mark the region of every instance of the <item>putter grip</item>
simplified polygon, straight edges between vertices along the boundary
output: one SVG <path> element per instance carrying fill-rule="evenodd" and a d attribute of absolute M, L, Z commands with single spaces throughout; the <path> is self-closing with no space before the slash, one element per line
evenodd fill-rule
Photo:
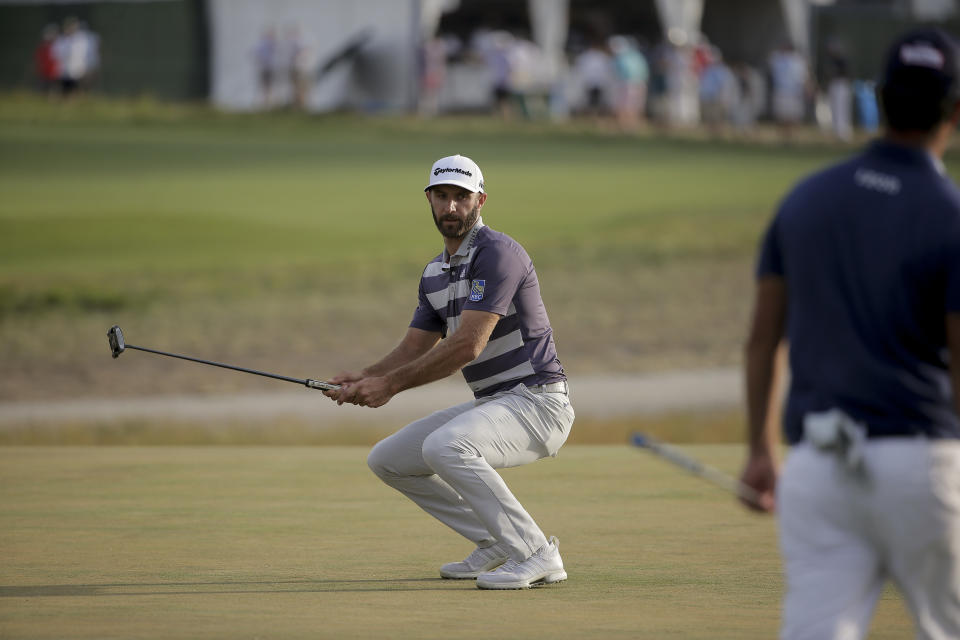
<path fill-rule="evenodd" d="M 328 382 L 310 379 L 305 380 L 305 385 L 309 388 L 320 390 L 335 390 L 340 388 L 340 386 L 335 384 L 328 383 Z"/>

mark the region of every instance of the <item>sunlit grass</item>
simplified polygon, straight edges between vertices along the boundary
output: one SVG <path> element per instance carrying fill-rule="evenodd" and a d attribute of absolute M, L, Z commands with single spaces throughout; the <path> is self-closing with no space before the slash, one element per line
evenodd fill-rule
<path fill-rule="evenodd" d="M 491 593 L 478 591 L 472 582 L 441 580 L 438 565 L 464 556 L 473 547 L 370 474 L 362 447 L 0 447 L 0 538 L 5 556 L 0 568 L 0 625 L 6 638 L 194 638 L 283 637 L 450 638 L 452 627 L 463 638 L 496 637 L 606 638 L 763 639 L 776 636 L 783 587 L 774 520 L 747 512 L 723 491 L 633 448 L 615 447 L 563 447 L 558 458 L 502 471 L 509 485 L 547 534 L 557 536 L 569 579 L 565 583 L 527 592 Z M 877 640 L 908 637 L 911 623 L 900 598 L 888 590 L 879 603 L 870 636 Z M 742 462 L 742 446 L 685 446 L 685 451 L 707 464 L 734 473 Z"/>

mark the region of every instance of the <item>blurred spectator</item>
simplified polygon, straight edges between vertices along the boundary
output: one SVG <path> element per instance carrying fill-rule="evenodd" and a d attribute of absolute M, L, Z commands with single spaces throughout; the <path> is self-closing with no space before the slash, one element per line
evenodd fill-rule
<path fill-rule="evenodd" d="M 613 67 L 611 58 L 601 41 L 593 40 L 588 47 L 575 58 L 574 65 L 574 70 L 578 77 L 584 93 L 584 113 L 598 118 L 607 113 L 608 98 L 607 91 L 612 83 Z"/>
<path fill-rule="evenodd" d="M 708 37 L 704 34 L 700 34 L 696 44 L 692 48 L 690 52 L 691 60 L 691 65 L 693 73 L 699 78 L 706 69 L 714 62 L 715 55 L 720 51 L 710 43 Z"/>
<path fill-rule="evenodd" d="M 280 58 L 281 64 L 289 80 L 291 89 L 291 99 L 290 103 L 296 110 L 306 110 L 308 96 L 312 86 L 312 80 L 317 67 L 315 49 L 301 33 L 299 27 L 295 25 L 291 25 L 286 28 L 285 39 L 281 48 Z"/>
<path fill-rule="evenodd" d="M 697 85 L 698 81 L 695 71 L 692 48 L 666 39 L 658 48 L 657 57 L 663 79 L 663 93 L 656 105 L 655 117 L 659 123 L 668 126 L 692 125 L 699 121 L 699 103 Z"/>
<path fill-rule="evenodd" d="M 790 136 L 794 128 L 804 120 L 809 84 L 809 76 L 805 58 L 789 44 L 784 44 L 778 49 L 772 52 L 769 58 L 772 88 L 772 104 L 774 118 L 786 136 Z"/>
<path fill-rule="evenodd" d="M 260 92 L 260 104 L 262 108 L 269 109 L 274 106 L 276 99 L 276 84 L 277 72 L 280 65 L 279 56 L 279 44 L 276 37 L 276 32 L 274 28 L 268 26 L 263 32 L 254 50 L 253 54 Z"/>
<path fill-rule="evenodd" d="M 826 58 L 827 88 L 831 119 L 832 132 L 835 137 L 844 141 L 849 141 L 853 138 L 852 109 L 853 96 L 851 80 L 849 76 L 847 56 L 839 45 L 831 45 L 828 49 Z"/>
<path fill-rule="evenodd" d="M 743 133 L 752 129 L 759 117 L 764 111 L 767 100 L 767 91 L 765 77 L 759 70 L 744 61 L 734 66 L 734 71 L 739 87 L 739 99 L 735 106 L 732 117 L 733 124 L 737 131 Z"/>
<path fill-rule="evenodd" d="M 60 31 L 56 24 L 49 24 L 43 29 L 41 41 L 34 51 L 35 70 L 41 91 L 51 96 L 56 89 L 59 78 L 59 71 L 56 58 L 54 54 L 54 44 Z"/>
<path fill-rule="evenodd" d="M 493 98 L 496 113 L 506 120 L 513 116 L 511 73 L 511 50 L 513 39 L 513 35 L 505 31 L 494 31 L 492 32 L 478 32 L 475 36 L 475 47 L 482 57 L 491 73 Z"/>
<path fill-rule="evenodd" d="M 83 90 L 88 90 L 95 84 L 99 76 L 101 62 L 100 49 L 100 38 L 99 34 L 91 30 L 86 23 L 80 21 L 78 24 L 78 33 L 80 37 L 86 40 L 86 69 L 81 80 Z"/>
<path fill-rule="evenodd" d="M 425 40 L 421 45 L 419 59 L 420 67 L 420 92 L 418 98 L 418 112 L 423 117 L 432 117 L 438 114 L 440 97 L 446 78 L 446 69 L 448 53 L 448 46 L 446 40 L 440 37 L 433 37 Z"/>
<path fill-rule="evenodd" d="M 867 133 L 872 134 L 876 132 L 879 127 L 880 120 L 875 88 L 875 83 L 872 81 L 865 81 L 859 80 L 854 82 L 854 91 L 857 109 L 860 125 Z"/>
<path fill-rule="evenodd" d="M 610 46 L 613 56 L 616 79 L 615 111 L 618 125 L 624 131 L 634 131 L 644 122 L 649 71 L 648 63 L 633 39 L 623 36 L 615 36 L 610 39 Z"/>
<path fill-rule="evenodd" d="M 90 48 L 93 43 L 81 29 L 78 19 L 74 17 L 67 17 L 64 22 L 62 34 L 54 41 L 52 49 L 59 74 L 61 92 L 65 97 L 69 97 L 83 87 L 83 83 L 88 72 L 88 66 L 91 60 Z"/>
<path fill-rule="evenodd" d="M 712 133 L 718 133 L 732 120 L 735 107 L 740 100 L 740 94 L 737 79 L 732 71 L 725 63 L 721 53 L 718 49 L 714 48 L 705 67 L 702 72 L 699 81 L 699 94 L 702 120 Z"/>
<path fill-rule="evenodd" d="M 523 117 L 528 118 L 532 117 L 536 109 L 533 103 L 547 92 L 545 75 L 543 67 L 543 57 L 539 48 L 534 42 L 522 37 L 513 37 L 508 52 L 508 56 L 510 72 L 508 87 Z"/>
<path fill-rule="evenodd" d="M 667 43 L 662 42 L 653 49 L 650 56 L 650 78 L 648 86 L 648 94 L 649 110 L 654 122 L 661 125 L 665 120 L 665 115 L 667 108 Z"/>
<path fill-rule="evenodd" d="M 544 53 L 544 63 L 547 68 L 545 79 L 548 84 L 548 109 L 550 117 L 556 122 L 568 121 L 570 114 L 570 80 L 571 76 L 568 58 L 565 53 L 561 52 L 551 61 Z"/>

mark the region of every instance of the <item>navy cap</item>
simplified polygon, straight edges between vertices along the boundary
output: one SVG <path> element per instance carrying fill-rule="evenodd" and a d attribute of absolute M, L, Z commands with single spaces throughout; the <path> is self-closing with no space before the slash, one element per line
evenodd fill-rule
<path fill-rule="evenodd" d="M 943 30 L 935 28 L 922 28 L 907 33 L 896 41 L 888 51 L 884 73 L 881 83 L 885 90 L 891 90 L 904 94 L 911 94 L 919 100 L 960 100 L 960 83 L 957 78 L 960 73 L 960 48 L 955 40 Z"/>

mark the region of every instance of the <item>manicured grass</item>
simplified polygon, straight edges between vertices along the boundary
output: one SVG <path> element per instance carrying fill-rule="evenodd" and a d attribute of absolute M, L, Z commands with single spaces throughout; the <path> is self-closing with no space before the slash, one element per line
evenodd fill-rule
<path fill-rule="evenodd" d="M 782 586 L 773 519 L 748 513 L 723 492 L 637 450 L 624 447 L 565 446 L 558 458 L 503 472 L 509 484 L 549 535 L 558 535 L 569 578 L 564 584 L 525 592 L 481 593 L 469 582 L 439 580 L 436 567 L 469 552 L 471 546 L 377 480 L 365 467 L 366 447 L 0 448 L 0 636 L 7 638 L 418 638 L 483 637 L 750 639 L 775 637 Z M 911 625 L 899 596 L 887 591 L 874 618 L 872 639 L 909 637 Z M 741 446 L 699 445 L 684 449 L 710 464 L 734 473 L 743 459 Z"/>

